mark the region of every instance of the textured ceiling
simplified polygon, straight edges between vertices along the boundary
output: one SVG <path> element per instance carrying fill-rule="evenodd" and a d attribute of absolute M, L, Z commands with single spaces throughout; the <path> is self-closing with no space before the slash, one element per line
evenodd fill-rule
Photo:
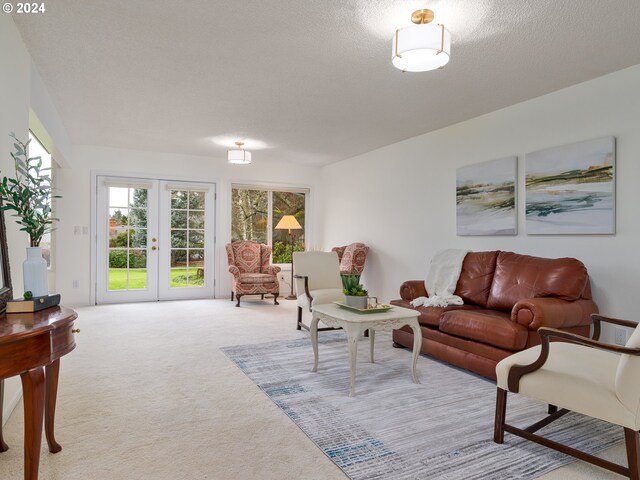
<path fill-rule="evenodd" d="M 202 0 L 56 0 L 46 2 L 47 13 L 13 16 L 61 116 L 73 143 L 222 157 L 235 140 L 244 138 L 256 161 L 289 161 L 312 165 L 327 164 L 430 131 L 623 68 L 640 63 L 640 2 L 636 0 L 446 0 L 435 1 L 351 0 L 248 0 L 224 1 Z M 412 10 L 429 6 L 452 33 L 452 59 L 444 70 L 422 73 L 402 73 L 391 66 L 391 38 L 396 28 L 409 25 Z"/>

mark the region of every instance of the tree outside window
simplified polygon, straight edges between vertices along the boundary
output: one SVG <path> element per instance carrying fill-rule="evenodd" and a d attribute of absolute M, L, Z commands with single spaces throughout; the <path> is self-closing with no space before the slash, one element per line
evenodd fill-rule
<path fill-rule="evenodd" d="M 305 251 L 305 221 L 306 191 L 283 191 L 243 188 L 232 188 L 232 241 L 243 240 L 252 240 L 257 242 L 271 245 L 273 250 L 272 259 L 273 264 L 286 263 L 291 263 L 292 252 L 288 230 L 278 230 L 274 228 L 284 215 L 294 215 L 303 228 L 293 231 L 293 251 Z"/>

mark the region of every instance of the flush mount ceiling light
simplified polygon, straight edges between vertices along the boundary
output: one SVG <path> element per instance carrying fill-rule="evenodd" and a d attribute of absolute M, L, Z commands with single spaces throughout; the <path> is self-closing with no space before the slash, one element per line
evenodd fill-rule
<path fill-rule="evenodd" d="M 250 164 L 252 160 L 251 159 L 251 152 L 247 151 L 242 148 L 245 143 L 237 141 L 239 142 L 235 142 L 237 149 L 228 150 L 228 163 L 237 164 Z"/>
<path fill-rule="evenodd" d="M 413 12 L 411 19 L 415 25 L 396 30 L 392 46 L 392 62 L 395 67 L 407 72 L 422 72 L 442 68 L 448 63 L 450 56 L 451 39 L 449 31 L 445 29 L 444 25 L 435 25 L 430 23 L 434 17 L 434 12 L 428 9 L 423 9 Z"/>

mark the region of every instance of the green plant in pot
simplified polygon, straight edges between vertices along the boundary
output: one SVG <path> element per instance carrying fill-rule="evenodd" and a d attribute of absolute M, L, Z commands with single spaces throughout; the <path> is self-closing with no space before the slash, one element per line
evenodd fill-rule
<path fill-rule="evenodd" d="M 23 144 L 12 132 L 11 136 L 15 141 L 14 146 L 15 152 L 11 154 L 15 167 L 15 177 L 4 176 L 0 181 L 0 198 L 2 202 L 1 211 L 12 211 L 20 230 L 24 231 L 29 235 L 30 245 L 27 249 L 27 260 L 23 263 L 24 285 L 24 290 L 33 292 L 33 296 L 48 295 L 47 264 L 42 255 L 40 244 L 43 236 L 53 230 L 53 223 L 57 218 L 52 217 L 51 204 L 52 198 L 61 198 L 56 195 L 52 195 L 51 177 L 42 165 L 42 159 L 38 157 L 28 157 L 28 142 Z"/>
<path fill-rule="evenodd" d="M 357 308 L 366 308 L 367 306 L 368 291 L 359 283 L 360 277 L 356 275 L 342 275 L 343 291 L 345 298 L 345 304 Z"/>

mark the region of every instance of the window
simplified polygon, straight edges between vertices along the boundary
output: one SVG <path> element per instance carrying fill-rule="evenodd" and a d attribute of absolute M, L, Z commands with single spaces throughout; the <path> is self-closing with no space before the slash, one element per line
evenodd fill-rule
<path fill-rule="evenodd" d="M 287 230 L 278 230 L 274 228 L 284 215 L 294 215 L 301 226 L 302 230 L 293 230 L 293 251 L 305 251 L 305 223 L 307 190 L 266 189 L 261 187 L 243 186 L 233 186 L 232 191 L 232 228 L 231 241 L 250 240 L 271 245 L 273 249 L 272 260 L 273 264 L 290 263 L 292 254 L 291 241 Z"/>
<path fill-rule="evenodd" d="M 34 135 L 30 130 L 29 133 L 29 137 L 28 154 L 29 158 L 40 157 L 42 161 L 42 165 L 40 171 L 41 175 L 45 175 L 50 176 L 52 185 L 53 183 L 52 159 L 51 155 Z M 40 245 L 43 256 L 47 262 L 47 266 L 51 268 L 51 256 L 52 240 L 51 233 L 46 233 L 42 238 Z"/>

